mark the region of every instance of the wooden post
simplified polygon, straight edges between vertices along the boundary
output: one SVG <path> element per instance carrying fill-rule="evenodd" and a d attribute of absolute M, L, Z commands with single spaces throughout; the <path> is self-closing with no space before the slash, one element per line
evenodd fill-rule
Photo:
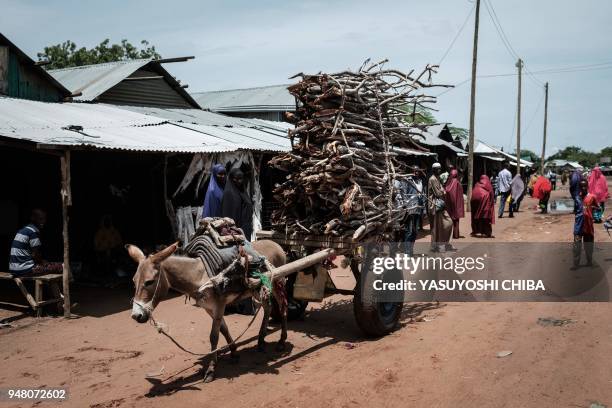
<path fill-rule="evenodd" d="M 272 270 L 264 273 L 271 281 L 286 277 L 292 274 L 322 262 L 329 257 L 335 254 L 335 250 L 332 248 L 326 248 L 297 260 L 275 268 Z"/>
<path fill-rule="evenodd" d="M 43 300 L 43 285 L 42 281 L 38 280 L 35 280 L 34 285 L 35 283 L 35 300 L 37 305 L 36 314 L 37 318 L 42 316 L 42 307 L 40 304 Z"/>
<path fill-rule="evenodd" d="M 547 119 L 548 97 L 548 92 L 549 86 L 548 81 L 545 85 L 545 98 L 544 117 L 543 140 L 543 146 L 541 156 L 541 165 L 540 172 L 543 176 L 544 174 L 545 152 L 546 145 L 547 131 Z"/>
<path fill-rule="evenodd" d="M 69 244 L 69 220 L 68 209 L 71 205 L 70 168 L 70 151 L 66 150 L 60 159 L 61 163 L 62 186 L 61 190 L 62 206 L 63 228 L 63 282 L 64 304 L 64 317 L 71 317 L 71 312 L 70 307 L 71 307 L 69 286 L 70 284 L 70 267 Z"/>
<path fill-rule="evenodd" d="M 516 149 L 517 163 L 517 174 L 520 174 L 520 164 L 521 148 L 520 144 L 521 128 L 521 101 L 522 79 L 522 71 L 523 63 L 521 59 L 519 58 L 516 65 L 518 69 L 518 88 L 517 111 L 517 145 Z"/>
<path fill-rule="evenodd" d="M 168 218 L 171 225 L 171 228 L 174 240 L 178 239 L 179 233 L 177 223 L 176 214 L 173 205 L 172 201 L 168 197 L 167 179 L 168 161 L 168 154 L 164 154 L 163 173 L 163 193 L 164 205 L 166 212 Z"/>
<path fill-rule="evenodd" d="M 9 66 L 9 48 L 6 46 L 0 46 L 0 94 L 5 95 L 9 95 L 9 80 L 8 76 Z"/>
<path fill-rule="evenodd" d="M 470 110 L 468 149 L 468 169 L 467 192 L 467 210 L 471 211 L 470 205 L 473 186 L 474 174 L 474 143 L 475 137 L 474 133 L 475 119 L 475 104 L 476 82 L 477 53 L 478 41 L 480 0 L 476 0 L 475 21 L 473 48 L 472 68 L 471 87 Z"/>

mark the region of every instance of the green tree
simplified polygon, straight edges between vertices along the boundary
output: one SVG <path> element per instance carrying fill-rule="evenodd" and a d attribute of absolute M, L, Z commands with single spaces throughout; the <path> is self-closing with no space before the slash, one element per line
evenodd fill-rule
<path fill-rule="evenodd" d="M 600 154 L 587 151 L 578 146 L 569 146 L 548 157 L 547 161 L 548 160 L 561 159 L 571 161 L 575 161 L 586 167 L 593 167 L 599 161 Z"/>
<path fill-rule="evenodd" d="M 521 149 L 521 158 L 535 163 L 539 163 L 541 159 L 541 157 L 534 152 L 530 150 L 526 149 Z"/>
<path fill-rule="evenodd" d="M 612 157 L 612 146 L 609 146 L 602 149 L 599 155 L 601 157 Z"/>
<path fill-rule="evenodd" d="M 91 49 L 84 47 L 78 48 L 76 44 L 72 41 L 66 41 L 62 43 L 45 47 L 43 52 L 37 53 L 39 61 L 48 61 L 46 69 L 55 69 L 109 62 L 126 60 L 151 58 L 157 59 L 162 57 L 156 50 L 154 45 L 150 45 L 148 41 L 142 39 L 141 43 L 142 49 L 133 45 L 124 38 L 119 44 L 110 44 L 110 39 L 106 39 Z"/>
<path fill-rule="evenodd" d="M 438 123 L 436 119 L 429 109 L 423 108 L 419 106 L 415 108 L 413 113 L 413 106 L 406 105 L 400 108 L 407 115 L 403 117 L 403 121 L 407 123 L 427 124 L 431 124 Z"/>
<path fill-rule="evenodd" d="M 469 136 L 468 131 L 467 129 L 459 127 L 449 126 L 449 130 L 453 136 L 453 137 L 458 138 L 461 140 L 467 140 Z"/>

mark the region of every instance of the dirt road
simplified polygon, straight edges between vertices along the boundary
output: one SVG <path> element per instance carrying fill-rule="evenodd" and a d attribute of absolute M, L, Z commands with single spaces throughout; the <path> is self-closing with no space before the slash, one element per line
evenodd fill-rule
<path fill-rule="evenodd" d="M 240 347 L 241 359 L 235 364 L 226 356 L 221 359 L 216 382 L 204 384 L 197 359 L 180 351 L 148 325 L 138 325 L 128 317 L 130 290 L 98 290 L 81 293 L 81 318 L 69 320 L 59 318 L 23 319 L 14 323 L 14 328 L 0 330 L 0 386 L 67 387 L 71 398 L 60 405 L 67 407 L 268 407 L 543 407 L 587 407 L 595 401 L 612 407 L 612 306 L 608 303 L 479 303 L 417 304 L 406 307 L 399 330 L 382 339 L 365 340 L 353 320 L 350 298 L 338 296 L 311 307 L 304 321 L 290 322 L 287 352 L 275 352 L 271 343 L 266 354 L 255 350 L 256 325 L 250 329 Z M 535 200 L 527 198 L 523 203 L 523 210 L 513 219 L 503 218 L 494 225 L 495 241 L 534 242 L 571 241 L 572 214 L 543 216 L 534 213 Z M 203 311 L 185 304 L 181 296 L 161 303 L 156 312 L 157 320 L 170 324 L 170 331 L 189 347 L 198 351 L 207 351 L 210 321 Z M 538 317 L 572 318 L 570 325 L 545 327 L 537 324 Z M 228 321 L 234 333 L 247 325 L 249 317 L 230 315 Z M 605 233 L 598 230 L 596 241 L 610 240 Z M 552 199 L 567 196 L 567 191 L 555 191 Z M 158 380 L 146 380 L 147 374 L 161 374 Z M 469 236 L 469 227 L 466 221 L 462 226 L 462 233 Z M 497 352 L 512 351 L 511 355 L 499 359 Z M 279 337 L 276 330 L 267 339 L 270 343 Z M 36 406 L 29 403 L 11 406 Z"/>

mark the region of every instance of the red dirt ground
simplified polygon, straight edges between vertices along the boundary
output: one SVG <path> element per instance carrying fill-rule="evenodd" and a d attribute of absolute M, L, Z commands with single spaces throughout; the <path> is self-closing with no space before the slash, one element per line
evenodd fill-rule
<path fill-rule="evenodd" d="M 351 298 L 342 296 L 331 297 L 322 304 L 311 305 L 306 319 L 289 323 L 288 350 L 282 353 L 274 351 L 271 343 L 266 354 L 255 350 L 256 323 L 240 343 L 240 361 L 235 363 L 222 356 L 214 383 L 204 384 L 198 359 L 182 352 L 148 325 L 139 325 L 129 318 L 130 289 L 75 289 L 75 299 L 82 305 L 75 310 L 81 317 L 67 320 L 60 318 L 23 319 L 13 322 L 13 328 L 0 330 L 0 387 L 66 387 L 71 397 L 60 405 L 66 407 L 266 407 L 501 407 L 587 407 L 595 401 L 612 407 L 612 326 L 610 322 L 612 307 L 609 303 L 449 303 L 435 307 L 430 304 L 406 305 L 399 330 L 383 338 L 371 340 L 363 337 L 353 320 Z M 498 220 L 494 227 L 495 241 L 571 241 L 573 215 L 540 216 L 533 213 L 534 200 L 527 198 L 516 218 Z M 162 303 L 156 311 L 156 319 L 170 324 L 170 332 L 195 351 L 208 351 L 209 317 L 201 310 L 184 304 L 184 297 L 175 297 Z M 543 327 L 535 323 L 538 318 L 548 316 L 568 318 L 576 322 L 562 327 Z M 239 333 L 251 317 L 231 315 L 227 317 L 232 332 Z M 54 406 L 58 404 L 47 402 L 7 405 L 12 406 Z M 597 230 L 596 241 L 610 241 L 606 234 Z M 512 355 L 498 359 L 497 352 L 511 349 Z M 146 380 L 150 373 L 162 373 L 158 380 Z M 266 339 L 275 342 L 279 334 L 276 329 Z M 555 191 L 552 198 L 567 196 L 567 191 Z M 469 225 L 463 222 L 462 231 L 469 236 Z"/>

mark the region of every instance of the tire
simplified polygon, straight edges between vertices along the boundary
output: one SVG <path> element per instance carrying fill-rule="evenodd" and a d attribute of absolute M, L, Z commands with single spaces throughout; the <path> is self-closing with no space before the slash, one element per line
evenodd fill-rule
<path fill-rule="evenodd" d="M 356 286 L 354 291 L 353 306 L 354 315 L 358 326 L 366 336 L 373 337 L 381 337 L 395 330 L 398 325 L 403 307 L 403 302 L 372 302 L 364 303 L 362 299 L 361 282 L 361 265 L 354 259 L 351 263 L 351 269 L 356 280 Z"/>
<path fill-rule="evenodd" d="M 403 307 L 403 303 L 399 302 L 392 302 L 364 304 L 361 298 L 361 290 L 358 284 L 356 288 L 353 303 L 354 314 L 357 324 L 364 334 L 370 337 L 381 337 L 393 331 L 397 327 Z"/>

